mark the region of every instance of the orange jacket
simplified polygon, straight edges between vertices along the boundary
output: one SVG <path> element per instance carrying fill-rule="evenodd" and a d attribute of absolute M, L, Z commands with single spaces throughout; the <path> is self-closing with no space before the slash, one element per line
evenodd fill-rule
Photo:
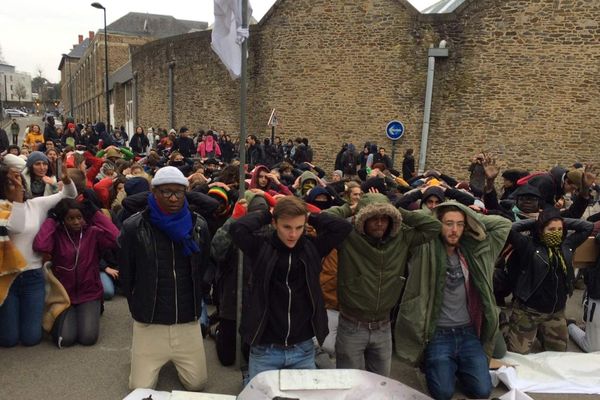
<path fill-rule="evenodd" d="M 337 295 L 337 281 L 338 259 L 338 254 L 336 249 L 334 249 L 323 259 L 322 266 L 322 270 L 320 274 L 320 282 L 326 309 L 339 310 Z"/>

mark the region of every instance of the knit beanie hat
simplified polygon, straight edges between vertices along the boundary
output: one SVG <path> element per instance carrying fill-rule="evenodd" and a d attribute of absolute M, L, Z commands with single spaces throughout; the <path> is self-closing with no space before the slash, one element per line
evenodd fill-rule
<path fill-rule="evenodd" d="M 149 185 L 148 180 L 142 177 L 134 177 L 127 180 L 124 185 L 124 189 L 127 195 L 130 196 L 135 194 L 149 191 Z"/>
<path fill-rule="evenodd" d="M 422 195 L 422 203 L 425 203 L 429 197 L 434 196 L 438 198 L 440 203 L 445 201 L 445 194 L 443 189 L 439 186 L 431 186 L 426 189 Z"/>
<path fill-rule="evenodd" d="M 341 177 L 343 177 L 343 172 L 340 170 L 335 170 L 334 172 L 333 170 L 333 175 L 337 175 Z"/>
<path fill-rule="evenodd" d="M 13 154 L 8 154 L 4 155 L 3 162 L 7 167 L 16 169 L 20 172 L 24 170 L 26 166 L 26 161 L 22 158 Z"/>
<path fill-rule="evenodd" d="M 36 162 L 41 161 L 46 162 L 44 163 L 49 164 L 49 160 L 45 154 L 39 151 L 34 151 L 29 155 L 27 159 L 26 166 L 29 170 Z"/>
<path fill-rule="evenodd" d="M 583 172 L 580 170 L 574 170 L 572 171 L 568 171 L 566 174 L 566 178 L 570 181 L 577 186 L 578 190 L 582 190 L 583 186 Z"/>
<path fill-rule="evenodd" d="M 229 202 L 227 191 L 223 188 L 216 186 L 211 188 L 210 188 L 208 192 L 208 195 L 214 198 L 227 205 Z"/>
<path fill-rule="evenodd" d="M 151 183 L 153 187 L 154 187 L 166 184 L 176 184 L 188 187 L 189 183 L 183 174 L 178 168 L 171 166 L 167 166 L 159 169 L 156 173 Z"/>

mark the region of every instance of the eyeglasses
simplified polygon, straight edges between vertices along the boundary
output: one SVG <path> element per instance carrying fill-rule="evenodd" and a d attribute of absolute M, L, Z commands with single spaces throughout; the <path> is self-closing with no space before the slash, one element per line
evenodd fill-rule
<path fill-rule="evenodd" d="M 465 226 L 465 222 L 461 221 L 457 222 L 453 221 L 447 221 L 441 223 L 448 228 L 452 228 L 456 226 L 458 228 L 464 228 Z"/>
<path fill-rule="evenodd" d="M 163 198 L 168 199 L 174 196 L 178 199 L 182 199 L 185 195 L 185 191 L 176 191 L 162 190 L 158 189 L 161 194 Z"/>

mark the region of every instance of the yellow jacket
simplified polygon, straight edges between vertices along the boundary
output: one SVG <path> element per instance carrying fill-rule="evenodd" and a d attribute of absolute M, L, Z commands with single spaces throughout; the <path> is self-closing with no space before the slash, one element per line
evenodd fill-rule
<path fill-rule="evenodd" d="M 36 133 L 32 131 L 30 131 L 27 135 L 25 140 L 24 143 L 29 146 L 33 146 L 36 142 L 44 143 L 44 137 L 42 132 Z"/>

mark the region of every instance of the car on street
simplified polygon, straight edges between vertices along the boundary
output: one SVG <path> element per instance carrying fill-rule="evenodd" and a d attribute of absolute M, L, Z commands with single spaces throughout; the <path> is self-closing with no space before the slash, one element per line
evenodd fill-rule
<path fill-rule="evenodd" d="M 12 118 L 13 117 L 26 117 L 29 115 L 25 112 L 17 109 L 5 109 L 5 115 Z"/>

